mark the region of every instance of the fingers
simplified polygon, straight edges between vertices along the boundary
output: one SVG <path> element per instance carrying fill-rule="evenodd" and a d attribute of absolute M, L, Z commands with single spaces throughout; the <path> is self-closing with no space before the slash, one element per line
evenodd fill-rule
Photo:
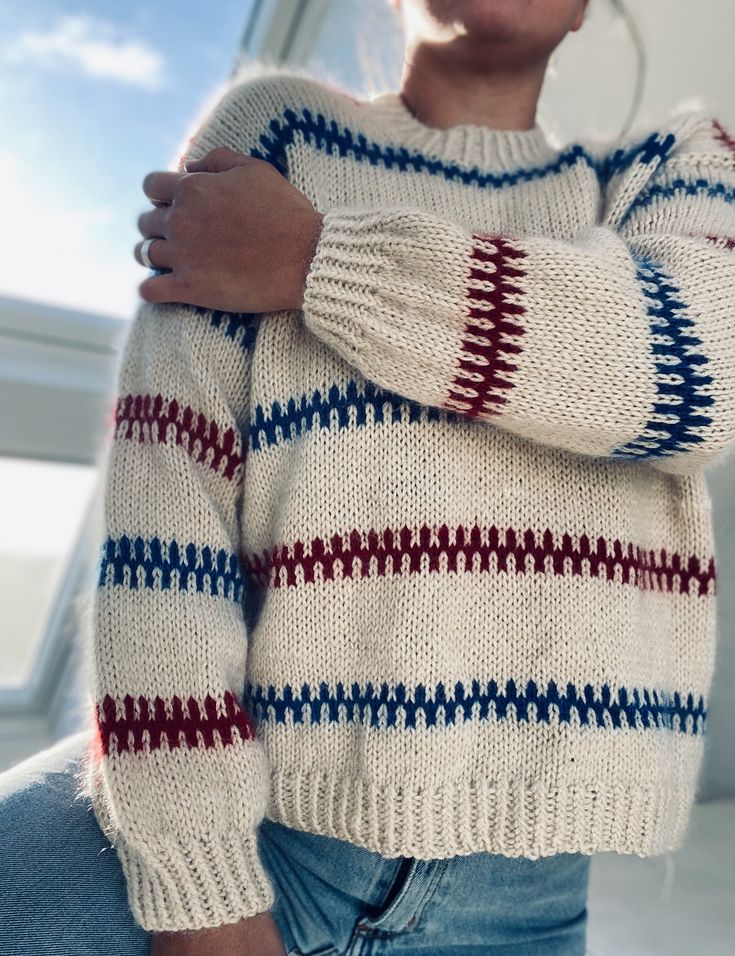
<path fill-rule="evenodd" d="M 150 276 L 139 285 L 139 293 L 146 302 L 175 302 L 182 301 L 181 297 L 180 281 L 173 272 L 160 276 Z"/>
<path fill-rule="evenodd" d="M 154 242 L 149 245 L 148 254 L 150 260 L 156 268 L 173 268 L 173 264 L 170 245 L 166 238 L 168 231 L 169 206 L 146 211 L 138 217 L 138 228 L 144 238 L 134 246 L 134 257 L 139 264 L 148 267 L 147 263 L 142 260 L 141 249 L 144 241 L 149 238 L 154 238 Z"/>
<path fill-rule="evenodd" d="M 148 251 L 148 255 L 155 268 L 167 268 L 172 269 L 174 265 L 170 245 L 165 239 L 158 237 L 150 245 Z M 141 253 L 141 248 L 145 240 L 142 240 L 134 246 L 134 256 L 138 263 L 147 267 L 142 258 Z"/>
<path fill-rule="evenodd" d="M 236 152 L 228 147 L 217 147 L 198 160 L 187 160 L 185 165 L 188 172 L 223 172 L 239 165 L 245 165 L 253 161 L 252 157 Z"/>
<path fill-rule="evenodd" d="M 167 206 L 145 211 L 138 217 L 137 226 L 144 238 L 153 237 L 161 237 L 168 238 L 169 234 L 169 221 L 170 207 Z"/>
<path fill-rule="evenodd" d="M 179 180 L 191 172 L 223 172 L 239 165 L 245 165 L 254 161 L 252 157 L 236 152 L 228 147 L 218 147 L 209 151 L 205 156 L 198 160 L 188 160 L 184 163 L 186 168 L 184 172 L 154 171 L 145 176 L 143 182 L 143 191 L 152 201 L 160 203 L 171 204 L 174 200 Z"/>
<path fill-rule="evenodd" d="M 187 173 L 161 171 L 154 171 L 145 176 L 143 182 L 143 191 L 151 200 L 155 200 L 166 203 L 173 202 L 178 180 Z"/>

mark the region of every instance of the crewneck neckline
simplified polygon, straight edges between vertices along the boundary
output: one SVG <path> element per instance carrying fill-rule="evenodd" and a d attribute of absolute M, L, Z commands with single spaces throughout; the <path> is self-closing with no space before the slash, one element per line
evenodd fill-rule
<path fill-rule="evenodd" d="M 388 90 L 374 95 L 362 102 L 374 116 L 383 122 L 405 144 L 413 147 L 426 154 L 431 154 L 446 160 L 454 160 L 464 164 L 478 164 L 490 168 L 510 169 L 542 163 L 555 157 L 559 152 L 549 142 L 544 131 L 538 123 L 526 130 L 494 128 L 470 123 L 456 124 L 444 129 L 427 125 L 412 113 L 398 91 Z"/>

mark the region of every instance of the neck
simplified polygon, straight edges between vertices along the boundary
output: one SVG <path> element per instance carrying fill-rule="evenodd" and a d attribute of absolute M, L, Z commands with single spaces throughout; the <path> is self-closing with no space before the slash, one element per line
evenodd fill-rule
<path fill-rule="evenodd" d="M 536 121 L 536 110 L 548 60 L 522 68 L 489 70 L 486 60 L 476 68 L 467 57 L 452 57 L 450 62 L 442 53 L 441 45 L 420 44 L 406 47 L 400 93 L 406 105 L 417 119 L 429 126 L 442 129 L 459 124 L 470 124 L 508 130 L 523 130 L 532 128 Z"/>

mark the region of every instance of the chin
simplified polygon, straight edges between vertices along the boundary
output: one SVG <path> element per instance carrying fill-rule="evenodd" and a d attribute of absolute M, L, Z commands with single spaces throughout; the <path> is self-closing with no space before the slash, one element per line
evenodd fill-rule
<path fill-rule="evenodd" d="M 462 24 L 468 35 L 481 35 L 498 38 L 508 38 L 523 34 L 524 28 L 529 26 L 529 18 L 533 16 L 533 0 L 436 0 L 434 6 L 436 14 L 449 21 Z"/>

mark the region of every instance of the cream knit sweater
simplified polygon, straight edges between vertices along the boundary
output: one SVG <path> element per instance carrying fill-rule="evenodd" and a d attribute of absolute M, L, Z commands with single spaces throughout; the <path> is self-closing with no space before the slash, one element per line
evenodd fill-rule
<path fill-rule="evenodd" d="M 274 71 L 233 82 L 189 146 L 190 158 L 221 144 L 271 162 L 326 215 L 301 310 L 236 316 L 177 304 L 141 304 L 123 354 L 114 438 L 110 448 L 89 692 L 95 727 L 85 777 L 97 818 L 120 853 L 134 918 L 150 931 L 198 928 L 233 922 L 271 907 L 275 895 L 257 853 L 256 829 L 264 815 L 296 828 L 349 840 L 386 856 L 443 857 L 479 851 L 533 857 L 561 852 L 658 854 L 680 847 L 695 797 L 715 650 L 715 572 L 711 510 L 703 470 L 722 461 L 735 441 L 735 143 L 706 112 L 686 112 L 620 143 L 581 142 L 555 149 L 540 130 L 502 131 L 471 125 L 434 130 L 414 117 L 394 91 L 361 102 L 301 74 Z"/>

